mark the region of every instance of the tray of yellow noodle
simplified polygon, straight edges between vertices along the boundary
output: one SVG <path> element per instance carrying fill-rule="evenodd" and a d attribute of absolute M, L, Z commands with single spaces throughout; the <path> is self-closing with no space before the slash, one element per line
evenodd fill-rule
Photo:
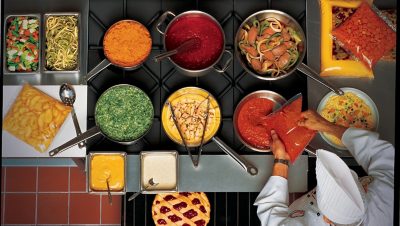
<path fill-rule="evenodd" d="M 368 95 L 357 89 L 344 87 L 346 88 L 340 88 L 346 93 L 342 96 L 339 96 L 330 91 L 321 101 L 317 110 L 319 114 L 330 122 L 347 127 L 352 127 L 376 131 L 379 121 L 379 114 L 376 105 Z M 339 139 L 328 133 L 320 133 L 323 139 L 332 146 L 338 149 L 344 150 L 346 149 L 340 139 Z"/>

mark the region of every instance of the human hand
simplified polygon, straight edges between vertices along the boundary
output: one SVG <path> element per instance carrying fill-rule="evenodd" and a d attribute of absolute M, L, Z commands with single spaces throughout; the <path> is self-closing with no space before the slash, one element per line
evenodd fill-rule
<path fill-rule="evenodd" d="M 328 121 L 313 110 L 308 110 L 301 113 L 301 115 L 302 119 L 298 122 L 298 125 L 301 126 L 305 127 L 309 129 L 318 131 L 325 132 L 329 129 L 327 128 L 334 126 L 334 124 Z"/>
<path fill-rule="evenodd" d="M 335 136 L 340 139 L 347 128 L 340 125 L 335 125 L 335 124 L 328 121 L 313 110 L 308 110 L 301 113 L 302 121 L 301 119 L 298 123 L 299 126 L 303 126 L 309 129 L 318 131 L 322 132 L 326 132 L 331 134 Z"/>
<path fill-rule="evenodd" d="M 291 160 L 287 152 L 283 143 L 278 136 L 275 131 L 276 130 L 271 130 L 272 143 L 271 148 L 272 151 L 274 155 L 275 159 Z"/>

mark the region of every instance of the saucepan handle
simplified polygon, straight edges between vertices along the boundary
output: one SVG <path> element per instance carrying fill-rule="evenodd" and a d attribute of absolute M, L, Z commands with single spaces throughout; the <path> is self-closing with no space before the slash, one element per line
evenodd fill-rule
<path fill-rule="evenodd" d="M 99 73 L 110 65 L 112 63 L 106 58 L 96 66 L 87 74 L 86 78 L 86 82 L 88 82 L 90 80 Z"/>
<path fill-rule="evenodd" d="M 167 11 L 163 13 L 159 18 L 157 22 L 156 28 L 159 33 L 163 35 L 165 34 L 165 30 L 162 30 L 161 27 L 169 15 L 172 15 L 170 16 L 175 17 L 175 14 L 170 11 Z"/>
<path fill-rule="evenodd" d="M 213 137 L 212 140 L 227 154 L 231 157 L 245 169 L 249 174 L 253 176 L 258 174 L 258 169 L 241 156 L 238 154 L 231 148 L 226 144 L 219 138 L 217 137 Z"/>
<path fill-rule="evenodd" d="M 222 67 L 218 66 L 219 61 L 215 66 L 214 64 L 214 70 L 218 72 L 218 73 L 222 73 L 226 71 L 229 67 L 231 64 L 233 59 L 233 55 L 230 51 L 226 50 L 225 49 L 223 55 L 228 54 L 228 58 L 225 63 L 224 63 Z"/>
<path fill-rule="evenodd" d="M 344 93 L 341 89 L 337 88 L 329 82 L 324 79 L 312 69 L 305 64 L 303 63 L 302 63 L 296 68 L 300 71 L 305 74 L 310 78 L 319 83 L 323 85 L 338 95 L 343 95 Z"/>
<path fill-rule="evenodd" d="M 81 135 L 74 138 L 60 146 L 54 149 L 49 152 L 49 156 L 52 157 L 65 150 L 79 143 L 101 133 L 100 128 L 97 126 L 96 126 L 92 128 L 81 134 Z"/>

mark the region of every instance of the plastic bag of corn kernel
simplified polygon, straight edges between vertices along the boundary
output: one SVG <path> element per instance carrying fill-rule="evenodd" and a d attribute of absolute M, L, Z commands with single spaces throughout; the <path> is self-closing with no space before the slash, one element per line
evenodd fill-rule
<path fill-rule="evenodd" d="M 374 6 L 370 6 L 367 2 L 363 1 L 354 13 L 344 22 L 332 31 L 333 38 L 339 42 L 345 50 L 351 53 L 361 61 L 369 68 L 372 69 L 379 59 L 394 48 L 396 44 L 396 34 L 394 26 L 388 19 L 383 17 Z"/>

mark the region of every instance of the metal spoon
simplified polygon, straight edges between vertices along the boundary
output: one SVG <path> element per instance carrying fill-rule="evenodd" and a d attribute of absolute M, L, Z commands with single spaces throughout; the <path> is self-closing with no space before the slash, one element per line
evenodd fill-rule
<path fill-rule="evenodd" d="M 106 181 L 107 185 L 108 199 L 110 205 L 112 205 L 112 198 L 109 185 L 109 179 L 108 177 Z"/>
<path fill-rule="evenodd" d="M 176 54 L 180 52 L 183 52 L 191 50 L 195 48 L 198 48 L 200 41 L 200 39 L 198 38 L 191 38 L 182 43 L 181 45 L 174 49 L 160 54 L 154 57 L 154 61 L 157 62 L 158 62 L 166 58 Z"/>
<path fill-rule="evenodd" d="M 65 83 L 60 86 L 59 95 L 62 102 L 66 105 L 71 107 L 72 109 L 71 113 L 74 125 L 77 135 L 78 136 L 82 134 L 75 111 L 73 105 L 76 99 L 76 94 L 74 89 L 73 86 L 67 83 Z M 86 146 L 86 142 L 84 141 L 83 141 L 78 144 L 79 148 L 82 148 Z"/>
<path fill-rule="evenodd" d="M 160 183 L 155 183 L 152 177 L 148 182 L 150 184 L 146 186 L 145 187 L 142 191 L 134 193 L 133 195 L 128 198 L 128 201 L 132 201 L 134 199 L 139 195 L 145 190 L 147 190 L 147 189 L 158 185 Z"/>

